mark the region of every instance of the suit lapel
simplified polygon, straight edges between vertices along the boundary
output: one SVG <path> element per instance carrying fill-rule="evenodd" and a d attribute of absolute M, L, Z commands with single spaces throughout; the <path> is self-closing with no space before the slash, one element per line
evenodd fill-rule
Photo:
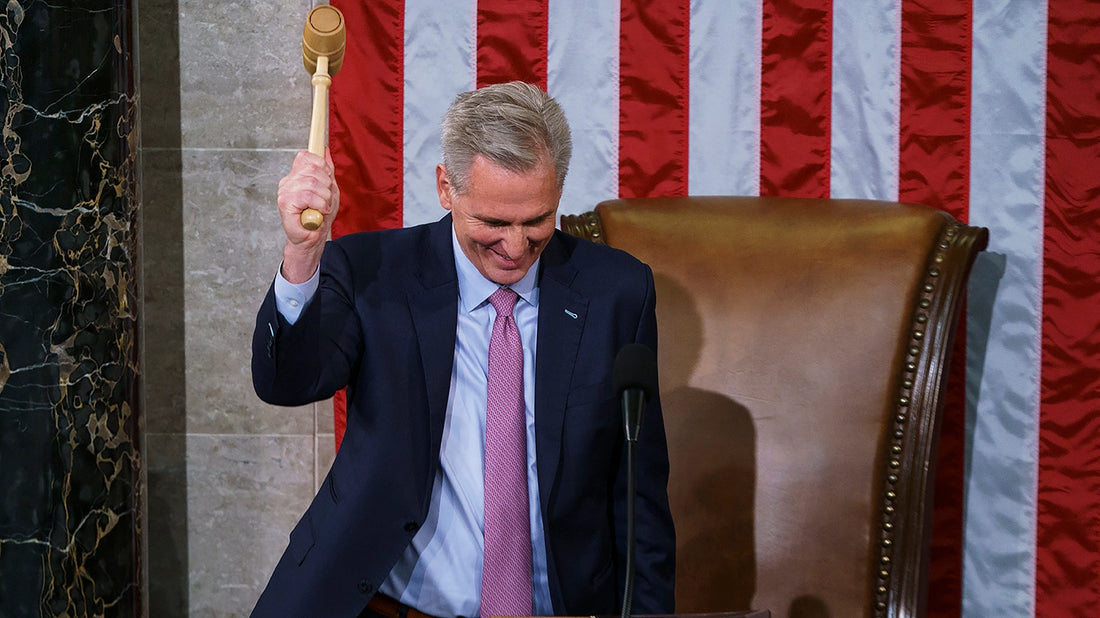
<path fill-rule="evenodd" d="M 541 261 L 535 390 L 535 424 L 536 448 L 541 507 L 545 514 L 548 510 L 550 490 L 553 486 L 562 453 L 562 436 L 566 402 L 579 349 L 580 340 L 588 310 L 588 300 L 570 288 L 578 271 L 570 262 L 563 244 L 556 236 L 543 252 Z"/>
<path fill-rule="evenodd" d="M 430 454 L 434 457 L 438 454 L 443 432 L 453 362 L 457 323 L 458 286 L 451 240 L 450 214 L 430 227 L 428 248 L 421 253 L 418 272 L 408 290 L 408 302 L 422 361 L 430 414 L 431 446 Z"/>

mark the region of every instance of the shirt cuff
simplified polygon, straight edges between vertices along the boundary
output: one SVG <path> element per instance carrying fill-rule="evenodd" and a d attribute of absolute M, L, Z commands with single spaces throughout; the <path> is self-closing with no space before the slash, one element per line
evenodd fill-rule
<path fill-rule="evenodd" d="M 299 284 L 295 284 L 288 281 L 282 276 L 281 269 L 275 275 L 274 290 L 276 309 L 289 324 L 294 324 L 311 300 L 319 285 L 319 267 L 313 274 L 309 280 Z"/>

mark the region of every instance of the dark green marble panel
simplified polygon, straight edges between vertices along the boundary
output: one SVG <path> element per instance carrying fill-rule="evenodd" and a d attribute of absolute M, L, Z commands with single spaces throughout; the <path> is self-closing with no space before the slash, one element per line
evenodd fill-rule
<path fill-rule="evenodd" d="M 133 615 L 141 612 L 141 504 L 138 373 L 138 290 L 139 272 L 136 103 L 130 1 L 77 0 L 49 2 L 11 0 L 0 18 L 0 82 L 3 125 L 0 146 L 0 615 Z"/>

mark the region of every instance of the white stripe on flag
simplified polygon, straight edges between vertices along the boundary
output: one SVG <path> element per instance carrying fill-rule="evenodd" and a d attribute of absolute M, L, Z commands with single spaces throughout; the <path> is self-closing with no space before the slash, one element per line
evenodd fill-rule
<path fill-rule="evenodd" d="M 836 0 L 833 4 L 833 48 L 830 170 L 830 195 L 835 198 L 850 198 L 896 200 L 898 196 L 899 103 L 900 97 L 900 0 Z"/>
<path fill-rule="evenodd" d="M 404 227 L 437 220 L 443 215 L 435 188 L 435 166 L 442 161 L 440 146 L 440 120 L 456 95 L 474 88 L 476 81 L 476 3 L 468 2 L 439 3 L 432 0 L 405 0 L 403 148 L 404 152 L 403 205 Z"/>
<path fill-rule="evenodd" d="M 548 12 L 548 35 L 547 90 L 560 104 L 570 124 L 573 143 L 573 156 L 560 205 L 559 214 L 578 214 L 590 210 L 600 201 L 618 197 L 619 63 L 620 3 L 615 0 L 601 0 L 583 3 L 550 2 Z"/>
<path fill-rule="evenodd" d="M 1046 2 L 1006 2 L 999 0 L 976 0 L 973 5 L 973 47 L 970 223 L 990 228 L 990 249 L 979 256 L 970 284 L 967 353 L 967 389 L 969 465 L 966 478 L 963 584 L 963 616 L 1032 617 L 1034 610 L 1041 313 L 1044 173 L 1046 18 Z"/>
<path fill-rule="evenodd" d="M 692 0 L 690 10 L 689 168 L 688 173 L 689 194 L 698 195 L 760 195 L 760 102 L 762 8 L 760 2 L 724 3 Z"/>

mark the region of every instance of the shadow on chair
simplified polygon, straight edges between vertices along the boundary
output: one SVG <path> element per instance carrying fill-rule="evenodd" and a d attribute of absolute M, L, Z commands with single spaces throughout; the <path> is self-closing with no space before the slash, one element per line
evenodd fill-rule
<path fill-rule="evenodd" d="M 988 231 L 959 223 L 943 212 L 918 205 L 856 200 L 730 197 L 622 199 L 600 204 L 593 213 L 562 217 L 563 230 L 629 251 L 653 268 L 657 290 L 661 392 L 670 452 L 670 499 L 677 528 L 677 613 L 697 613 L 766 608 L 777 617 L 923 616 L 927 590 L 932 488 L 945 382 L 967 280 L 976 254 L 987 245 Z"/>

